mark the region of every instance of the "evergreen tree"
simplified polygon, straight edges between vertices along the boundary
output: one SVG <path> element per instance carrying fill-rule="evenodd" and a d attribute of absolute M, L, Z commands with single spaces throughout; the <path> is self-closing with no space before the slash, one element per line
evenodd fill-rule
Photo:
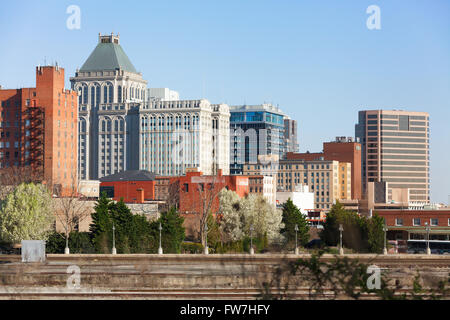
<path fill-rule="evenodd" d="M 368 248 L 370 252 L 375 253 L 382 253 L 384 246 L 384 233 L 383 229 L 384 225 L 384 219 L 375 213 L 367 222 L 368 228 Z"/>
<path fill-rule="evenodd" d="M 221 240 L 221 233 L 219 223 L 218 223 L 216 218 L 210 213 L 207 219 L 208 233 L 207 231 L 208 246 L 212 248 L 216 248 L 216 249 L 222 244 Z"/>
<path fill-rule="evenodd" d="M 168 212 L 163 212 L 160 218 L 151 224 L 152 233 L 152 237 L 153 241 L 157 242 L 159 248 L 159 223 L 161 223 L 162 230 L 161 233 L 162 240 L 161 240 L 164 253 L 181 253 L 181 245 L 185 238 L 185 228 L 183 227 L 184 219 L 179 213 L 175 207 L 171 207 Z"/>
<path fill-rule="evenodd" d="M 298 228 L 298 233 L 297 231 L 298 243 L 303 247 L 309 240 L 309 226 L 307 221 L 304 215 L 300 211 L 290 198 L 282 205 L 282 212 L 283 216 L 282 221 L 284 224 L 284 228 L 281 229 L 281 233 L 285 238 L 286 244 L 290 245 L 295 246 L 295 234 L 296 236 L 295 227 L 297 224 Z"/>
<path fill-rule="evenodd" d="M 363 217 L 352 211 L 345 210 L 343 206 L 338 201 L 332 208 L 328 214 L 322 231 L 320 235 L 321 238 L 324 243 L 329 246 L 335 246 L 339 245 L 339 239 L 340 235 L 339 226 L 341 223 L 343 227 L 343 246 L 354 250 L 358 252 L 366 252 L 381 253 L 384 244 L 383 219 L 377 215 L 370 218 Z"/>
<path fill-rule="evenodd" d="M 327 213 L 325 223 L 324 221 L 322 232 L 321 230 L 320 236 L 321 240 L 328 246 L 334 246 L 338 245 L 339 241 L 339 226 L 338 217 L 342 216 L 344 209 L 342 205 L 338 202 L 332 206 L 331 210 Z"/>
<path fill-rule="evenodd" d="M 90 226 L 90 231 L 93 244 L 97 253 L 110 253 L 112 246 L 112 235 L 109 239 L 109 232 L 112 228 L 112 220 L 110 214 L 110 208 L 113 203 L 107 196 L 105 192 L 103 192 L 97 202 L 94 208 L 94 212 L 92 215 L 92 222 Z"/>

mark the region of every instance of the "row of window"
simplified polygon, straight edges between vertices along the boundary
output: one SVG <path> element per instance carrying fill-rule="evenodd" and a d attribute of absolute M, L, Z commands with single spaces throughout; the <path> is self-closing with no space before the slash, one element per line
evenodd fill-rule
<path fill-rule="evenodd" d="M 413 218 L 412 220 L 413 226 L 424 226 L 424 224 L 422 224 L 422 219 L 420 218 Z M 439 224 L 439 219 L 437 218 L 430 218 L 429 221 L 429 225 L 432 226 L 438 226 Z M 404 219 L 402 218 L 396 218 L 395 221 L 395 225 L 398 226 L 404 226 Z M 448 226 L 450 226 L 450 217 L 448 220 Z M 426 223 L 425 221 L 424 223 Z"/>
<path fill-rule="evenodd" d="M 0 149 L 6 148 L 4 149 L 6 149 L 10 148 L 10 142 L 8 141 L 4 142 L 0 142 Z M 14 148 L 19 148 L 20 144 L 18 141 L 15 141 L 14 144 Z M 30 145 L 30 142 L 28 141 L 25 142 L 25 146 L 27 149 Z"/>

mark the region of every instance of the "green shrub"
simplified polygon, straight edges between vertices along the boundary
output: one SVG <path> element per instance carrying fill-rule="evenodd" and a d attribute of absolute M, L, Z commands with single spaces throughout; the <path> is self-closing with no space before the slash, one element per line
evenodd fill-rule
<path fill-rule="evenodd" d="M 243 245 L 242 241 L 229 241 L 231 242 L 222 243 L 218 242 L 215 247 L 215 253 L 223 254 L 226 253 L 242 253 L 243 251 Z"/>
<path fill-rule="evenodd" d="M 69 243 L 70 253 L 82 253 L 86 254 L 95 253 L 95 249 L 94 245 L 91 240 L 90 234 L 87 232 L 71 232 L 69 238 Z"/>
<path fill-rule="evenodd" d="M 252 241 L 255 253 L 264 253 L 268 251 L 268 241 L 267 236 L 265 236 L 261 237 L 253 238 L 251 242 L 250 237 L 245 237 L 242 242 L 243 250 L 245 252 L 250 252 L 250 246 Z"/>
<path fill-rule="evenodd" d="M 181 245 L 181 251 L 184 253 L 198 254 L 203 252 L 204 248 L 201 243 L 197 243 L 183 242 Z"/>
<path fill-rule="evenodd" d="M 49 235 L 47 242 L 46 240 L 46 253 L 51 254 L 60 254 L 64 253 L 65 243 L 65 239 L 63 234 L 55 232 L 54 232 Z"/>
<path fill-rule="evenodd" d="M 70 233 L 68 246 L 69 244 L 70 253 L 96 253 L 95 248 L 91 240 L 89 232 L 77 232 L 75 231 Z M 46 253 L 51 254 L 63 254 L 65 249 L 65 237 L 63 233 L 52 232 L 46 242 Z"/>

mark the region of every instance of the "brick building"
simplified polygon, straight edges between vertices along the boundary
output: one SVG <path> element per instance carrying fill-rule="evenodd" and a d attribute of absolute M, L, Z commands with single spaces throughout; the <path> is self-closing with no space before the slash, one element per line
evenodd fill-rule
<path fill-rule="evenodd" d="M 209 175 L 203 175 L 202 172 L 187 172 L 185 176 L 178 177 L 179 185 L 179 210 L 183 213 L 197 213 L 202 212 L 203 202 L 213 198 L 211 209 L 213 213 L 217 212 L 219 208 L 219 203 L 218 194 L 224 187 L 235 192 L 241 197 L 245 197 L 249 192 L 249 180 L 247 176 L 229 175 L 222 175 L 222 171 L 220 169 L 217 176 Z"/>
<path fill-rule="evenodd" d="M 64 69 L 57 66 L 36 67 L 36 88 L 0 89 L 0 171 L 3 184 L 7 183 L 8 175 L 14 175 L 20 179 L 48 184 L 52 188 L 53 192 L 61 195 L 73 192 L 77 179 L 77 120 L 78 116 L 77 93 L 64 88 Z"/>
<path fill-rule="evenodd" d="M 144 170 L 128 170 L 104 177 L 100 179 L 100 196 L 104 191 L 109 198 L 118 201 L 122 198 L 125 203 L 142 203 L 145 201 L 150 201 L 155 200 L 155 174 Z"/>
<path fill-rule="evenodd" d="M 224 188 L 235 191 L 241 198 L 249 194 L 249 177 L 245 176 L 222 175 L 222 171 L 220 169 L 217 176 L 209 175 L 203 175 L 202 172 L 188 170 L 185 176 L 173 177 L 158 177 L 154 173 L 143 170 L 127 170 L 100 179 L 100 193 L 106 192 L 108 197 L 117 201 L 123 198 L 125 203 L 140 203 L 150 201 L 166 201 L 177 207 L 181 213 L 198 213 L 202 211 L 202 199 L 208 198 L 213 198 L 212 212 L 217 212 L 219 204 L 218 193 Z"/>
<path fill-rule="evenodd" d="M 351 138 L 337 137 L 335 141 L 323 143 L 323 152 L 319 153 L 297 153 L 287 152 L 287 160 L 303 160 L 308 161 L 324 159 L 325 160 L 333 160 L 343 162 L 347 162 L 351 164 L 351 187 L 352 185 L 351 195 L 352 199 L 362 199 L 361 182 L 361 144 L 352 140 Z"/>
<path fill-rule="evenodd" d="M 381 209 L 373 211 L 385 219 L 386 225 L 389 229 L 388 236 L 389 240 L 417 240 L 424 239 L 426 234 L 425 223 L 427 223 L 430 228 L 430 240 L 450 241 L 450 210 L 379 210 Z"/>

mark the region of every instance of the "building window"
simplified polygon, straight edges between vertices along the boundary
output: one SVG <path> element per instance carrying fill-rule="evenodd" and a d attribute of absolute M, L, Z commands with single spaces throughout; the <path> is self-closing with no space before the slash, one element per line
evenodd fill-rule
<path fill-rule="evenodd" d="M 413 218 L 413 225 L 416 226 L 420 226 L 421 223 L 420 218 Z"/>
<path fill-rule="evenodd" d="M 431 218 L 430 221 L 430 225 L 433 226 L 438 226 L 438 219 L 436 218 Z"/>
<path fill-rule="evenodd" d="M 403 226 L 403 219 L 401 218 L 396 218 L 395 222 L 396 224 L 396 226 Z"/>

